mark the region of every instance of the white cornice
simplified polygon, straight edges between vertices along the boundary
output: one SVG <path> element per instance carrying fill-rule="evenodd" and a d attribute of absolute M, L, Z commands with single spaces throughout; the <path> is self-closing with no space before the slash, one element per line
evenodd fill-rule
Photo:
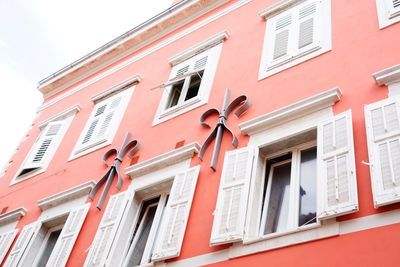
<path fill-rule="evenodd" d="M 339 88 L 335 86 L 335 88 L 328 90 L 295 103 L 265 114 L 245 122 L 239 124 L 239 127 L 242 133 L 247 135 L 251 135 L 256 133 L 267 129 L 283 122 L 289 121 L 320 110 L 333 105 L 340 100 L 342 94 Z"/>
<path fill-rule="evenodd" d="M 41 128 L 45 127 L 49 122 L 55 121 L 68 116 L 73 113 L 79 112 L 81 109 L 79 105 L 74 105 L 62 111 L 39 123 L 38 122 L 38 127 Z"/>
<path fill-rule="evenodd" d="M 19 208 L 18 208 L 0 215 L 0 225 L 3 225 L 9 223 L 14 222 L 18 220 L 23 216 L 25 216 L 27 211 L 26 208 L 22 207 L 21 207 Z"/>
<path fill-rule="evenodd" d="M 197 142 L 194 142 L 163 154 L 150 159 L 128 167 L 125 170 L 126 175 L 128 175 L 132 178 L 144 175 L 162 168 L 175 164 L 180 161 L 191 158 L 195 155 L 194 154 L 199 152 L 200 146 Z"/>
<path fill-rule="evenodd" d="M 95 186 L 95 182 L 93 181 L 89 181 L 82 184 L 72 188 L 66 190 L 48 197 L 38 200 L 37 204 L 41 210 L 45 210 L 50 208 L 61 204 L 84 196 L 89 194 L 90 190 Z"/>
<path fill-rule="evenodd" d="M 229 38 L 229 33 L 225 30 L 213 36 L 202 42 L 187 49 L 168 59 L 168 63 L 172 66 L 176 65 L 214 46 L 215 46 Z"/>
<path fill-rule="evenodd" d="M 376 81 L 377 84 L 381 86 L 382 85 L 388 85 L 396 82 L 400 82 L 400 64 L 398 64 L 375 73 L 372 75 Z"/>
<path fill-rule="evenodd" d="M 130 78 L 118 84 L 99 93 L 91 97 L 91 99 L 94 103 L 95 102 L 109 96 L 110 95 L 114 93 L 124 89 L 128 86 L 133 85 L 139 83 L 142 79 L 142 78 L 138 73 Z"/>
<path fill-rule="evenodd" d="M 282 0 L 274 4 L 259 12 L 259 14 L 262 18 L 267 19 L 281 12 L 286 10 L 292 6 L 293 6 L 305 1 L 306 0 Z"/>

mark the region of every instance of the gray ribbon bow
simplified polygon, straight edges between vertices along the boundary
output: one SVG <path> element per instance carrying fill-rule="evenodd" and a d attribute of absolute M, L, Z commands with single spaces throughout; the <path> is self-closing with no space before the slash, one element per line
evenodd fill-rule
<path fill-rule="evenodd" d="M 210 166 L 215 172 L 220 149 L 221 143 L 224 130 L 226 130 L 231 134 L 232 138 L 232 144 L 236 149 L 238 145 L 238 140 L 232 131 L 228 127 L 226 124 L 229 114 L 236 108 L 238 108 L 234 114 L 238 117 L 246 111 L 249 107 L 250 103 L 246 95 L 242 95 L 234 99 L 228 106 L 229 97 L 230 93 L 228 87 L 225 92 L 224 100 L 221 111 L 215 108 L 207 110 L 200 118 L 200 124 L 204 127 L 211 128 L 206 122 L 205 124 L 205 119 L 211 115 L 215 114 L 219 115 L 218 122 L 214 129 L 202 146 L 199 153 L 199 157 L 202 161 L 205 151 L 215 138 L 215 143 Z"/>
<path fill-rule="evenodd" d="M 108 167 L 110 167 L 106 174 L 99 180 L 90 193 L 89 198 L 93 200 L 97 192 L 104 183 L 106 183 L 101 196 L 96 207 L 100 210 L 104 202 L 106 196 L 110 188 L 116 174 L 118 178 L 116 187 L 120 190 L 122 186 L 123 180 L 121 173 L 120 175 L 119 167 L 121 163 L 124 156 L 129 152 L 128 156 L 131 158 L 140 148 L 140 144 L 137 140 L 129 141 L 131 134 L 128 132 L 125 137 L 124 141 L 119 151 L 114 148 L 109 150 L 104 154 L 103 159 L 104 164 Z M 109 166 L 107 163 L 107 159 L 113 155 L 116 155 L 113 162 L 113 165 Z"/>

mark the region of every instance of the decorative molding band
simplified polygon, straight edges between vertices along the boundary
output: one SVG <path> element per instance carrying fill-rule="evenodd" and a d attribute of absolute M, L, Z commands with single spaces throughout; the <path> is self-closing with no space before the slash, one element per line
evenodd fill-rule
<path fill-rule="evenodd" d="M 173 150 L 163 154 L 150 159 L 128 167 L 125 170 L 126 175 L 128 175 L 132 178 L 144 175 L 162 168 L 175 164 L 180 161 L 191 158 L 195 155 L 194 154 L 199 152 L 200 146 L 197 142 L 195 142 Z"/>
<path fill-rule="evenodd" d="M 242 133 L 246 135 L 251 135 L 256 133 L 267 129 L 283 122 L 289 121 L 320 110 L 333 105 L 340 100 L 342 94 L 339 88 L 335 86 L 335 88 L 328 90 L 295 103 L 255 118 L 244 122 L 239 124 L 239 127 Z"/>
<path fill-rule="evenodd" d="M 259 12 L 259 15 L 265 20 L 293 6 L 305 1 L 306 0 L 282 0 L 278 2 Z"/>
<path fill-rule="evenodd" d="M 89 194 L 89 193 L 95 185 L 95 181 L 91 180 L 91 181 L 86 182 L 77 186 L 66 190 L 56 194 L 44 198 L 40 200 L 38 200 L 37 204 L 41 210 L 45 210 L 50 208 L 61 204 L 84 196 Z"/>
<path fill-rule="evenodd" d="M 80 111 L 81 109 L 82 108 L 78 105 L 74 105 L 64 110 L 39 123 L 38 122 L 38 127 L 42 129 L 43 128 L 50 122 L 59 120 L 68 116 L 72 114 L 72 113 L 76 113 Z"/>
<path fill-rule="evenodd" d="M 93 78 L 83 82 L 79 85 L 60 94 L 42 104 L 36 111 L 39 112 L 76 93 L 82 90 L 88 86 L 102 79 L 107 76 L 112 74 L 141 59 L 178 40 L 189 34 L 230 13 L 234 11 L 244 5 L 249 3 L 254 0 L 241 0 L 223 10 L 178 33 L 171 37 L 136 55 L 129 59 L 117 64 L 109 69 L 104 71 L 99 74 L 95 74 Z M 59 92 L 74 84 L 76 81 L 61 86 L 55 91 Z M 94 72 L 89 71 L 89 74 L 93 74 L 109 65 L 108 63 L 97 68 L 96 67 Z M 133 51 L 129 51 L 122 56 L 126 56 L 141 48 L 139 47 L 134 47 Z M 225 3 L 227 1 L 224 0 L 221 4 Z"/>
<path fill-rule="evenodd" d="M 168 59 L 168 63 L 172 66 L 176 65 L 206 50 L 223 42 L 229 38 L 229 34 L 227 30 L 226 30 L 217 34 L 198 44 L 187 49 Z"/>
<path fill-rule="evenodd" d="M 0 215 L 0 225 L 2 225 L 19 220 L 21 217 L 26 215 L 27 211 L 27 209 L 23 207 L 19 207 L 21 208 L 18 208 Z"/>
<path fill-rule="evenodd" d="M 111 95 L 112 94 L 123 90 L 130 86 L 136 85 L 138 83 L 142 80 L 142 78 L 138 73 L 130 78 L 116 85 L 97 94 L 91 97 L 92 102 L 96 102 Z"/>
<path fill-rule="evenodd" d="M 377 72 L 372 75 L 379 86 L 386 85 L 388 85 L 396 82 L 400 82 L 400 64 L 393 66 Z"/>

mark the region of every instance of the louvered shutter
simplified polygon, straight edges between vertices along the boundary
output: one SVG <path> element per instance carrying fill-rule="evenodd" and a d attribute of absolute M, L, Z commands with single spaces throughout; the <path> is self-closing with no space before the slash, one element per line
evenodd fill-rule
<path fill-rule="evenodd" d="M 289 56 L 289 52 L 290 37 L 292 33 L 293 16 L 292 12 L 286 12 L 280 16 L 275 18 L 271 26 L 272 28 L 271 32 L 273 32 L 273 45 L 270 47 L 273 48 L 270 52 L 271 56 L 270 65 L 273 65 L 277 63 L 277 61 L 281 61 Z"/>
<path fill-rule="evenodd" d="M 330 120 L 318 125 L 318 192 L 322 192 L 322 196 L 321 200 L 323 205 L 319 207 L 319 218 L 324 219 L 358 211 L 357 183 L 356 179 L 354 149 L 352 123 L 352 116 L 351 109 L 347 111 L 335 116 Z"/>
<path fill-rule="evenodd" d="M 23 257 L 24 253 L 32 242 L 31 242 L 38 233 L 42 224 L 39 222 L 34 222 L 25 226 L 22 230 L 5 263 L 4 266 L 6 267 L 25 266 L 29 264 L 24 262 L 23 261 Z"/>
<path fill-rule="evenodd" d="M 210 243 L 211 245 L 215 245 L 242 240 L 244 232 L 244 227 L 249 191 L 253 160 L 254 150 L 252 146 L 226 152 L 224 162 L 216 206 L 214 213 L 214 218 Z"/>
<path fill-rule="evenodd" d="M 388 8 L 389 18 L 389 19 L 395 17 L 395 16 L 400 15 L 400 0 L 386 0 L 386 4 Z"/>
<path fill-rule="evenodd" d="M 196 166 L 187 170 L 187 171 L 179 173 L 175 176 L 168 202 L 159 230 L 155 248 L 152 255 L 152 260 L 158 261 L 179 256 L 181 247 L 183 240 L 188 218 L 200 168 L 200 166 Z"/>
<path fill-rule="evenodd" d="M 13 229 L 13 230 L 5 232 L 1 234 L 0 235 L 0 265 L 3 261 L 3 260 L 7 253 L 18 232 L 18 229 Z"/>
<path fill-rule="evenodd" d="M 31 150 L 27 159 L 24 163 L 23 168 L 26 169 L 33 169 L 43 167 L 47 164 L 54 152 L 62 138 L 64 131 L 65 120 L 59 121 L 51 122 L 47 125 L 43 131 L 35 144 Z"/>
<path fill-rule="evenodd" d="M 400 201 L 400 101 L 393 99 L 386 99 L 366 106 L 365 111 L 368 146 L 372 188 L 373 188 L 374 206 L 377 207 Z"/>
<path fill-rule="evenodd" d="M 50 267 L 54 267 L 65 266 L 67 262 L 69 256 L 72 250 L 87 214 L 90 207 L 90 203 L 81 206 L 70 211 L 69 215 L 59 237 L 46 266 Z"/>
<path fill-rule="evenodd" d="M 101 120 L 105 111 L 107 107 L 108 103 L 106 102 L 107 103 L 102 103 L 97 105 L 88 125 L 89 125 L 86 130 L 81 141 L 81 145 L 84 145 L 92 143 L 95 138 L 95 134 L 101 122 Z"/>
<path fill-rule="evenodd" d="M 130 195 L 130 191 L 126 191 L 121 193 L 116 194 L 110 197 L 109 202 L 106 208 L 102 219 L 93 241 L 88 255 L 85 262 L 84 266 L 94 266 L 92 267 L 104 266 L 107 259 L 108 254 L 113 243 L 114 238 L 119 227 L 124 213 L 127 207 L 127 205 Z"/>
<path fill-rule="evenodd" d="M 296 54 L 300 54 L 314 48 L 318 45 L 319 34 L 318 27 L 320 26 L 318 22 L 319 18 L 319 10 L 320 6 L 316 1 L 312 2 L 300 7 L 298 10 L 298 31 L 297 50 Z"/>

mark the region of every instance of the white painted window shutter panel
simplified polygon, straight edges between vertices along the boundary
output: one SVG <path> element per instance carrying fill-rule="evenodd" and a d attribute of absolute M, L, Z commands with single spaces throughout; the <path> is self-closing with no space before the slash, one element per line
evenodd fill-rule
<path fill-rule="evenodd" d="M 370 168 L 372 188 L 373 188 L 374 206 L 377 207 L 400 201 L 400 101 L 391 98 L 365 106 L 365 112 Z"/>
<path fill-rule="evenodd" d="M 105 262 L 106 262 L 108 253 L 113 243 L 114 237 L 119 227 L 124 213 L 127 207 L 130 195 L 130 191 L 125 191 L 111 196 L 93 241 L 89 252 L 85 262 L 84 266 L 91 266 L 93 267 L 104 266 Z"/>
<path fill-rule="evenodd" d="M 270 53 L 271 53 L 271 64 L 275 64 L 273 62 L 277 60 L 281 60 L 282 58 L 286 58 L 290 52 L 289 49 L 290 38 L 292 30 L 293 16 L 291 12 L 285 15 L 275 19 L 273 24 L 271 25 L 273 34 L 273 45 L 270 47 L 273 48 Z"/>
<path fill-rule="evenodd" d="M 352 115 L 351 110 L 347 111 L 335 116 L 331 119 L 318 125 L 318 150 L 317 154 L 318 160 L 318 192 L 322 192 L 321 204 L 323 205 L 319 207 L 318 216 L 321 220 L 342 215 L 358 211 L 357 183 L 356 178 L 354 150 L 352 123 Z"/>
<path fill-rule="evenodd" d="M 70 211 L 69 215 L 63 228 L 57 241 L 50 257 L 46 265 L 46 266 L 50 267 L 54 267 L 65 266 L 67 262 L 74 245 L 85 219 L 90 207 L 90 203 L 81 206 Z"/>
<path fill-rule="evenodd" d="M 211 236 L 210 244 L 215 245 L 234 242 L 235 241 L 243 240 L 245 219 L 248 200 L 249 190 L 254 154 L 254 147 L 247 147 L 226 152 L 224 162 L 221 178 L 216 207 L 214 214 L 214 218 Z"/>
<path fill-rule="evenodd" d="M 1 234 L 0 235 L 0 264 L 1 264 L 15 238 L 18 232 L 18 229 L 13 229 L 13 230 L 5 232 Z"/>
<path fill-rule="evenodd" d="M 31 150 L 29 156 L 25 162 L 23 168 L 26 169 L 31 169 L 43 167 L 48 163 L 58 146 L 59 142 L 60 142 L 65 130 L 64 128 L 67 121 L 63 120 L 59 121 L 50 122 L 45 128 L 36 142 L 34 146 Z"/>
<path fill-rule="evenodd" d="M 154 250 L 152 256 L 152 260 L 157 261 L 163 260 L 179 256 L 189 215 L 198 177 L 200 168 L 200 166 L 196 166 L 185 171 L 177 174 L 174 179 L 164 216 L 162 220 Z"/>
<path fill-rule="evenodd" d="M 319 10 L 321 6 L 315 1 L 308 4 L 299 8 L 298 13 L 298 31 L 297 50 L 298 48 L 297 54 L 301 54 L 305 51 L 312 49 L 318 45 L 318 39 L 320 38 L 318 29 L 320 23 L 318 23 L 320 14 Z"/>
<path fill-rule="evenodd" d="M 31 242 L 38 233 L 41 226 L 41 222 L 35 222 L 25 226 L 22 230 L 6 261 L 4 265 L 6 267 L 27 266 L 33 263 L 31 261 L 28 265 L 28 263 L 23 262 L 23 257 L 25 252 L 29 247 L 29 245 L 33 242 Z"/>

